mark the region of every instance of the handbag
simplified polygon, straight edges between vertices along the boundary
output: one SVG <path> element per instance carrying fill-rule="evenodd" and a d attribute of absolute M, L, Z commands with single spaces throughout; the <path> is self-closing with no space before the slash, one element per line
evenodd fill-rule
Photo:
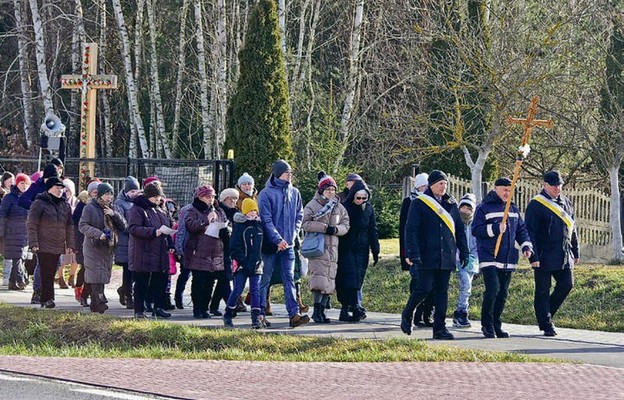
<path fill-rule="evenodd" d="M 303 241 L 301 248 L 301 256 L 308 258 L 312 258 L 321 256 L 324 252 L 324 233 L 314 232 L 306 232 Z"/>

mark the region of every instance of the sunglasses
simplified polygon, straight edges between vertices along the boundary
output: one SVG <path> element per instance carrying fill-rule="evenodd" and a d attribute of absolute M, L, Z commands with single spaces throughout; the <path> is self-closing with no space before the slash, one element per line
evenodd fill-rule
<path fill-rule="evenodd" d="M 356 196 L 355 199 L 358 200 L 366 200 L 369 198 L 365 197 Z"/>

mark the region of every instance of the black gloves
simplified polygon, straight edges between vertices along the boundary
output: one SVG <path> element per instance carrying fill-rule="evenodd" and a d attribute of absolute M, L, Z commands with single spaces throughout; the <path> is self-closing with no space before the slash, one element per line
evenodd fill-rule
<path fill-rule="evenodd" d="M 373 256 L 373 265 L 376 265 L 378 262 L 379 258 L 379 254 L 378 253 L 374 253 L 372 254 Z"/>
<path fill-rule="evenodd" d="M 467 267 L 469 262 L 469 257 L 461 257 L 460 260 L 460 265 L 461 269 L 463 269 Z"/>
<path fill-rule="evenodd" d="M 337 228 L 332 226 L 328 226 L 326 229 L 325 233 L 329 235 L 334 235 L 338 232 Z"/>

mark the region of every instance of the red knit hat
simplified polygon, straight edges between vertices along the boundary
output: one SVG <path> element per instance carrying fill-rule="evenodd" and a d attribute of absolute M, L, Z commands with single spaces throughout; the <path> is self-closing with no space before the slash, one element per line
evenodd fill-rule
<path fill-rule="evenodd" d="M 29 185 L 31 184 L 31 180 L 29 176 L 23 173 L 18 173 L 15 180 L 15 184 L 16 186 L 23 181 L 24 181 Z"/>
<path fill-rule="evenodd" d="M 196 188 L 194 193 L 194 197 L 197 198 L 208 196 L 210 196 L 215 197 L 216 193 L 213 187 L 209 185 L 204 185 Z"/>
<path fill-rule="evenodd" d="M 337 189 L 337 185 L 335 181 L 331 176 L 326 175 L 319 181 L 318 192 L 320 194 L 322 194 L 324 190 L 332 186 Z"/>
<path fill-rule="evenodd" d="M 152 182 L 161 182 L 160 178 L 157 176 L 149 176 L 151 177 L 147 177 L 143 182 L 143 186 L 145 187 L 148 184 Z"/>

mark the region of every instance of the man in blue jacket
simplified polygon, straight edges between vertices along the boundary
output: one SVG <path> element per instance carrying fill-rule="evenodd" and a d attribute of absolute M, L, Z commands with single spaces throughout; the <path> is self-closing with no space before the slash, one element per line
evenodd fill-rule
<path fill-rule="evenodd" d="M 297 300 L 294 279 L 295 256 L 294 249 L 295 238 L 302 225 L 303 213 L 302 199 L 299 190 L 292 185 L 293 168 L 284 160 L 277 160 L 272 167 L 272 172 L 258 198 L 260 213 L 264 234 L 262 256 L 264 264 L 260 290 L 260 295 L 263 318 L 261 323 L 266 326 L 270 325 L 266 320 L 264 313 L 266 306 L 267 292 L 275 264 L 281 265 L 281 269 L 286 305 L 290 320 L 290 326 L 295 327 L 309 322 L 309 316 L 301 314 Z"/>
<path fill-rule="evenodd" d="M 483 277 L 485 286 L 481 314 L 481 322 L 483 335 L 487 338 L 508 338 L 509 334 L 502 329 L 501 317 L 505 304 L 512 273 L 516 268 L 520 256 L 515 246 L 517 242 L 525 257 L 529 258 L 534 251 L 525 225 L 515 204 L 511 203 L 506 224 L 502 223 L 506 203 L 511 195 L 511 182 L 509 178 L 504 177 L 496 180 L 494 190 L 490 191 L 476 209 L 474 220 L 472 226 L 472 232 L 477 240 L 479 267 Z M 494 256 L 495 247 L 499 235 L 503 235 L 498 253 Z"/>
<path fill-rule="evenodd" d="M 571 203 L 561 192 L 562 186 L 564 182 L 559 172 L 554 170 L 548 172 L 544 175 L 543 190 L 527 205 L 526 216 L 527 228 L 533 244 L 535 251 L 530 259 L 531 265 L 534 270 L 535 286 L 534 307 L 540 331 L 544 331 L 544 335 L 550 337 L 558 335 L 551 320 L 573 287 L 573 266 L 579 263 L 579 248 L 576 227 L 573 210 Z M 554 290 L 550 294 L 551 284 L 553 277 L 556 283 Z"/>
<path fill-rule="evenodd" d="M 448 286 L 451 272 L 455 270 L 456 262 L 456 254 L 459 249 L 460 261 L 463 265 L 468 262 L 469 255 L 463 223 L 459 214 L 457 203 L 453 197 L 447 194 L 448 178 L 442 171 L 435 170 L 430 173 L 428 180 L 429 187 L 410 204 L 405 230 L 405 244 L 407 252 L 406 263 L 410 266 L 414 265 L 418 270 L 418 283 L 415 289 L 411 291 L 409 299 L 402 313 L 401 329 L 405 334 L 410 335 L 412 331 L 412 319 L 416 308 L 433 289 L 435 308 L 433 330 L 433 339 L 451 340 L 455 337 L 448 331 L 445 325 L 445 320 L 448 303 Z"/>

